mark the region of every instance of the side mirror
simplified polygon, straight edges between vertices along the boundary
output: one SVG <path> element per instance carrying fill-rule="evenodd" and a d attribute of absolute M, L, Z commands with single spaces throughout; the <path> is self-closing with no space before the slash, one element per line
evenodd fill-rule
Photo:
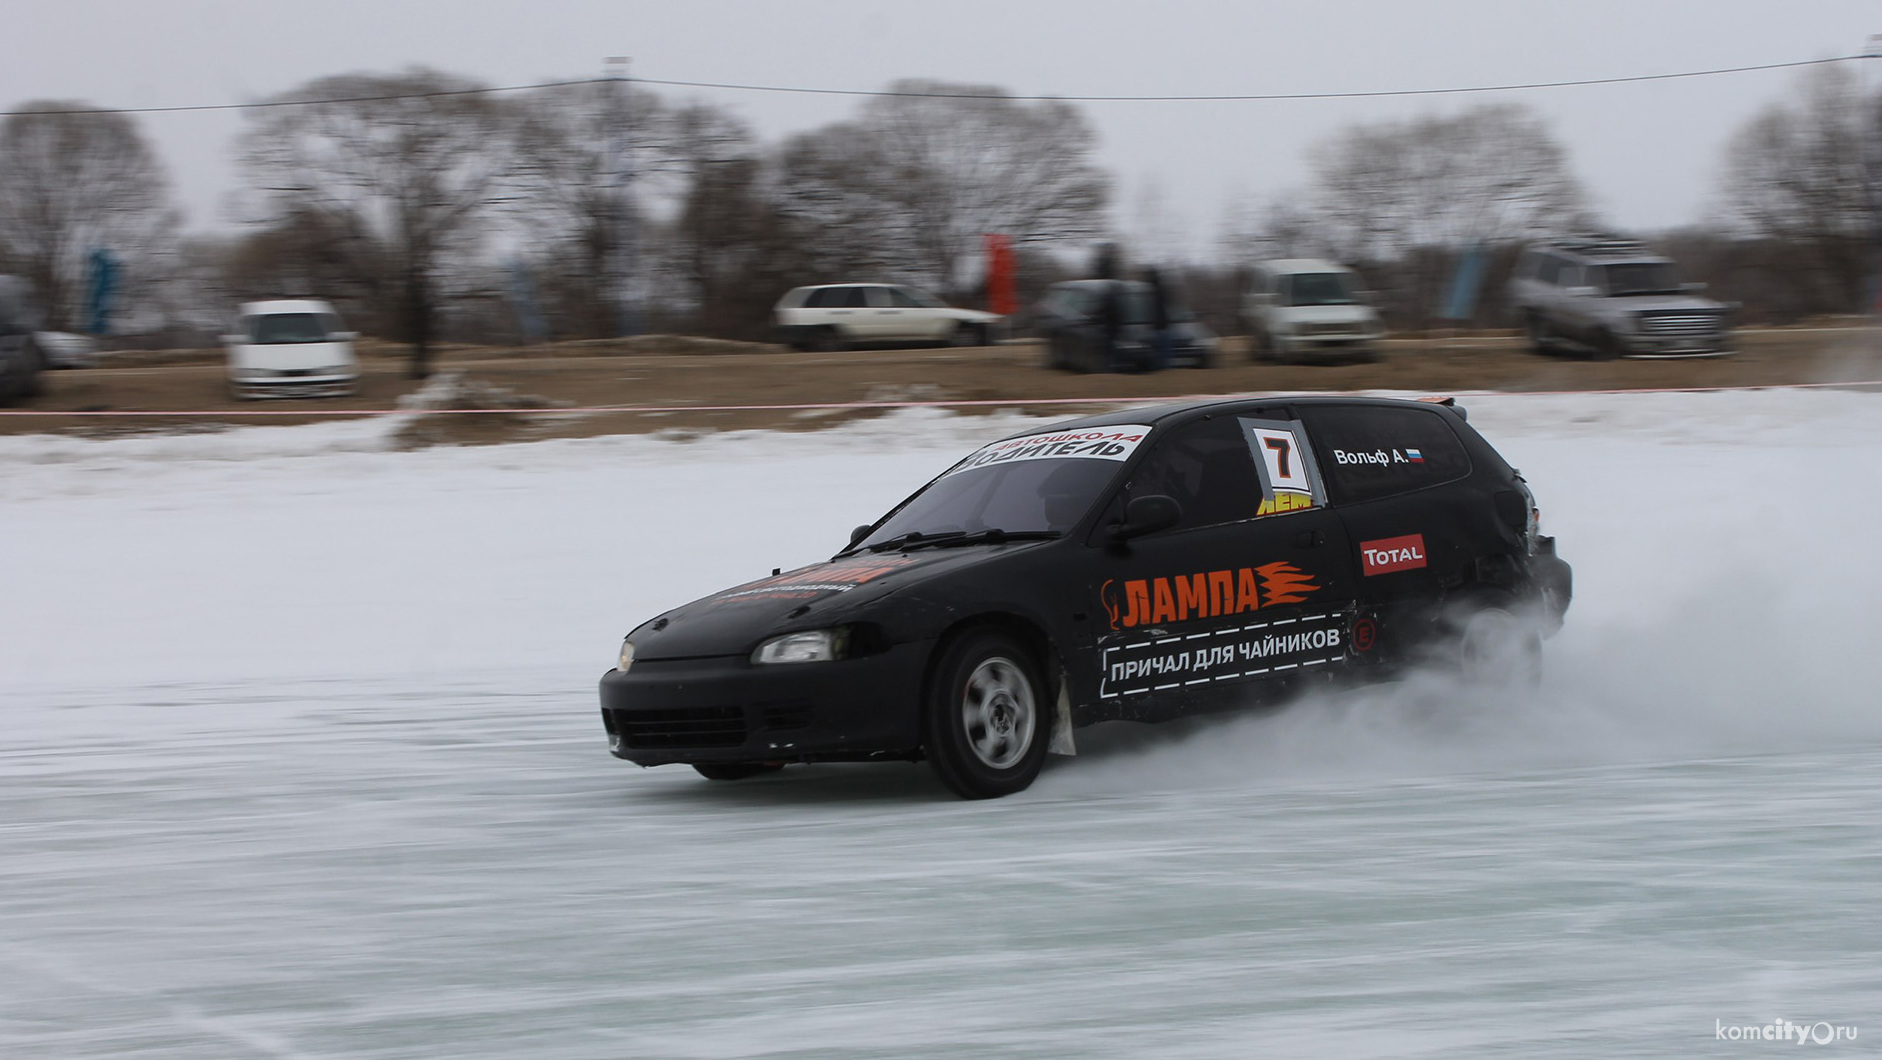
<path fill-rule="evenodd" d="M 1123 523 L 1113 525 L 1111 536 L 1113 541 L 1120 542 L 1169 528 L 1180 522 L 1182 514 L 1180 506 L 1177 501 L 1167 495 L 1147 495 L 1132 499 L 1126 506 Z"/>
<path fill-rule="evenodd" d="M 864 524 L 854 528 L 849 538 L 848 545 L 853 546 L 866 537 L 873 527 L 873 524 Z"/>

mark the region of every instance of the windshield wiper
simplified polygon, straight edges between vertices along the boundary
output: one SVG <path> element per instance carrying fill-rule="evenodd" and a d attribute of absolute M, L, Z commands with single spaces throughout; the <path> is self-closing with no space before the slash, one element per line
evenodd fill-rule
<path fill-rule="evenodd" d="M 931 533 L 912 531 L 866 547 L 867 551 L 876 553 L 893 550 L 904 550 L 942 540 L 963 536 L 965 532 L 958 529 Z"/>
<path fill-rule="evenodd" d="M 915 547 L 953 547 L 1014 541 L 1051 540 L 1061 537 L 1061 531 L 1047 530 L 1005 531 L 996 527 L 968 534 L 958 533 L 943 535 L 916 543 Z"/>

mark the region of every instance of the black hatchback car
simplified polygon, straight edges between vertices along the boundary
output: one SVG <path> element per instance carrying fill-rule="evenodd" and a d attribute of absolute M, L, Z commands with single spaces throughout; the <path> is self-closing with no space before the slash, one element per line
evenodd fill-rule
<path fill-rule="evenodd" d="M 614 755 L 644 765 L 689 763 L 709 779 L 739 779 L 797 762 L 927 758 L 952 790 L 970 799 L 1010 794 L 1031 784 L 1048 749 L 1070 754 L 1074 728 L 1110 719 L 1153 720 L 1274 699 L 1348 675 L 1384 675 L 1432 659 L 1504 679 L 1524 676 L 1570 604 L 1571 570 L 1543 535 L 1529 487 L 1452 405 L 1383 399 L 1304 397 L 1195 402 L 1088 417 L 999 441 L 968 455 L 852 539 L 831 561 L 765 577 L 664 613 L 633 630 L 600 685 L 601 714 Z"/>

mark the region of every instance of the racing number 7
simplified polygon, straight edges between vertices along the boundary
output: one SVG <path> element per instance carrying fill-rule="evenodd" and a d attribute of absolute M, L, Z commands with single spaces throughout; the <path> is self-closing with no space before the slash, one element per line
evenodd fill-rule
<path fill-rule="evenodd" d="M 1285 480 L 1293 478 L 1289 463 L 1291 447 L 1286 439 L 1269 437 L 1263 439 L 1264 446 L 1276 454 L 1279 471 L 1278 478 Z"/>

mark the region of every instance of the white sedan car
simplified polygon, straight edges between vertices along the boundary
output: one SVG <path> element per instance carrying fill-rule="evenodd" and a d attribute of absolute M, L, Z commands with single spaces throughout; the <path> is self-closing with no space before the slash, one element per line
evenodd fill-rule
<path fill-rule="evenodd" d="M 954 307 L 917 288 L 881 283 L 851 283 L 794 288 L 776 303 L 775 316 L 780 341 L 799 350 L 825 350 L 872 343 L 928 343 L 967 346 L 991 344 L 1004 320 L 999 314 Z"/>

